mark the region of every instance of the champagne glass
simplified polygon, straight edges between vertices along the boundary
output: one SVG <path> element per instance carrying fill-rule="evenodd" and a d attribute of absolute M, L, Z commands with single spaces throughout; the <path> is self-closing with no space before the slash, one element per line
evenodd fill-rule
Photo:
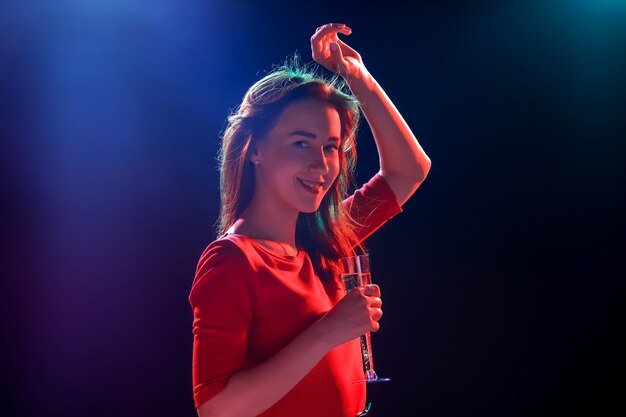
<path fill-rule="evenodd" d="M 341 277 L 344 284 L 346 293 L 356 287 L 371 284 L 371 274 L 370 269 L 369 254 L 365 254 L 340 258 Z M 362 383 L 383 382 L 390 381 L 390 378 L 378 377 L 374 369 L 371 342 L 371 331 L 360 336 L 360 340 L 364 371 L 364 378 L 354 383 Z"/>

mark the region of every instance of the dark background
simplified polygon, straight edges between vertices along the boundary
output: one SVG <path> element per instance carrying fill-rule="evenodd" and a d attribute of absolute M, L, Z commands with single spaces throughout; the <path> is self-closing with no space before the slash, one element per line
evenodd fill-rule
<path fill-rule="evenodd" d="M 2 334 L 0 415 L 7 416 L 194 416 L 191 381 L 192 313 L 187 298 L 199 256 L 211 239 L 219 208 L 218 135 L 230 110 L 238 105 L 248 86 L 294 51 L 310 62 L 309 39 L 316 27 L 328 22 L 346 22 L 354 32 L 343 40 L 360 52 L 366 65 L 396 105 L 433 162 L 429 176 L 399 214 L 368 240 L 375 281 L 381 286 L 386 310 L 381 329 L 373 338 L 376 368 L 392 382 L 368 388 L 374 416 L 499 416 L 624 414 L 624 369 L 625 228 L 626 153 L 626 5 L 619 1 L 531 1 L 378 3 L 350 2 L 249 2 L 113 0 L 105 2 L 62 0 L 4 3 L 0 12 L 0 179 L 2 187 L 2 273 L 0 319 Z M 365 119 L 359 141 L 359 184 L 379 170 L 375 145 Z"/>

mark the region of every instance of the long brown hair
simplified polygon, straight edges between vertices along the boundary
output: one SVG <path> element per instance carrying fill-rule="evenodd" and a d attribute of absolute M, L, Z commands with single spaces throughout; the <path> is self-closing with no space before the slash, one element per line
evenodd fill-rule
<path fill-rule="evenodd" d="M 282 111 L 287 105 L 299 99 L 312 98 L 322 100 L 335 108 L 340 116 L 341 128 L 340 173 L 323 198 L 318 210 L 312 213 L 299 213 L 296 226 L 296 244 L 304 248 L 310 257 L 316 273 L 324 281 L 332 280 L 338 269 L 338 258 L 355 254 L 354 248 L 359 247 L 363 254 L 367 250 L 357 237 L 354 230 L 361 225 L 351 218 L 342 201 L 348 197 L 349 188 L 355 186 L 356 150 L 356 137 L 361 118 L 358 100 L 351 95 L 345 82 L 336 74 L 329 77 L 318 73 L 319 67 L 315 63 L 303 65 L 297 53 L 287 58 L 282 65 L 273 67 L 270 72 L 252 85 L 245 94 L 242 102 L 228 117 L 228 123 L 221 137 L 221 147 L 219 152 L 221 208 L 216 230 L 217 237 L 223 235 L 241 215 L 253 198 L 255 183 L 255 170 L 247 155 L 258 141 L 262 140 L 273 127 Z"/>

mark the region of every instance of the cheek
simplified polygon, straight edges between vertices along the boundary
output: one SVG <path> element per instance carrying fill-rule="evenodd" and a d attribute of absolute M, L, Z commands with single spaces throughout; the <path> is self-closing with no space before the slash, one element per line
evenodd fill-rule
<path fill-rule="evenodd" d="M 340 165 L 341 165 L 339 156 L 338 156 L 336 157 L 335 157 L 329 161 L 329 166 L 331 166 L 333 171 L 336 174 L 334 175 L 338 175 L 340 171 Z"/>
<path fill-rule="evenodd" d="M 301 170 L 303 166 L 307 166 L 311 161 L 311 155 L 301 149 L 288 147 L 277 150 L 272 155 L 271 166 L 277 168 L 276 170 L 284 169 L 288 170 L 290 169 Z M 336 176 L 339 172 L 341 163 L 340 159 L 340 155 L 329 156 L 327 158 L 327 163 L 331 172 Z"/>
<path fill-rule="evenodd" d="M 291 171 L 297 171 L 301 170 L 301 166 L 306 163 L 303 153 L 294 151 L 287 148 L 278 150 L 272 154 L 272 157 L 268 164 L 278 176 L 283 176 Z"/>
<path fill-rule="evenodd" d="M 286 166 L 298 166 L 302 164 L 307 162 L 307 154 L 301 150 L 294 148 L 287 148 L 283 149 L 277 153 L 277 160 L 276 162 Z"/>

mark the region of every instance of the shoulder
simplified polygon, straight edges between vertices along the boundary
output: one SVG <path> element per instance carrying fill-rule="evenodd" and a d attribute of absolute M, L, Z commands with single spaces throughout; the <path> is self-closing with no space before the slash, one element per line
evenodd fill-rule
<path fill-rule="evenodd" d="M 231 239 L 225 237 L 213 241 L 207 246 L 201 255 L 198 262 L 194 279 L 189 296 L 190 302 L 192 302 L 193 296 L 206 286 L 223 288 L 225 286 L 250 287 L 251 285 L 250 275 L 253 273 L 253 269 L 243 249 Z"/>
<path fill-rule="evenodd" d="M 216 266 L 224 262 L 238 264 L 247 259 L 244 252 L 234 241 L 226 237 L 223 237 L 212 242 L 205 248 L 199 259 L 196 271 L 196 276 L 202 270 Z"/>

